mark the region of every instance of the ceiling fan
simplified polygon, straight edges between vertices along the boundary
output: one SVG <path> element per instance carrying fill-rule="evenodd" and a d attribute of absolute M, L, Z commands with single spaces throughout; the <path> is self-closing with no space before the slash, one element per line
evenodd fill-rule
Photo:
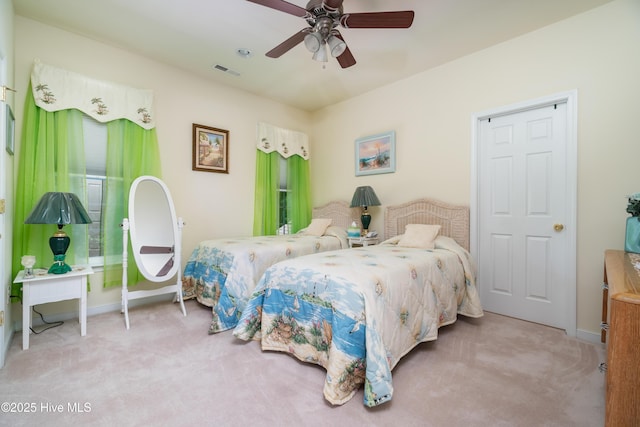
<path fill-rule="evenodd" d="M 342 68 L 346 68 L 354 65 L 356 61 L 337 27 L 374 29 L 381 28 L 409 28 L 412 24 L 414 17 L 414 11 L 402 11 L 355 13 L 343 13 L 343 0 L 310 0 L 305 8 L 287 2 L 283 0 L 247 0 L 249 1 L 305 19 L 309 26 L 303 29 L 265 54 L 267 57 L 278 58 L 303 41 L 307 49 L 314 54 L 312 59 L 323 62 L 327 62 L 327 47 L 332 56 L 336 58 Z"/>

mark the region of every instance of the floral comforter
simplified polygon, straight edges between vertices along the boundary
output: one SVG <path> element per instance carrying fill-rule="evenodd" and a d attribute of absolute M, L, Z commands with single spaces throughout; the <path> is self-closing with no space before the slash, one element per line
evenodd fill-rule
<path fill-rule="evenodd" d="M 212 307 L 213 317 L 209 329 L 210 334 L 226 330 L 235 327 L 242 311 L 264 271 L 270 266 L 280 261 L 304 255 L 344 248 L 348 247 L 346 230 L 332 225 L 322 237 L 301 234 L 221 239 L 202 241 L 192 253 L 185 267 L 183 275 L 183 299 L 196 298 L 201 304 Z"/>
<path fill-rule="evenodd" d="M 281 262 L 267 269 L 246 307 L 233 334 L 243 340 L 261 340 L 262 349 L 291 353 L 302 361 L 319 364 L 327 370 L 324 391 L 325 398 L 333 404 L 340 405 L 350 400 L 364 382 L 364 403 L 368 406 L 375 406 L 391 400 L 393 392 L 391 370 L 403 356 L 419 343 L 437 339 L 438 327 L 455 322 L 458 314 L 480 318 L 483 313 L 475 284 L 476 272 L 475 264 L 469 254 L 452 239 L 440 236 L 436 240 L 436 249 L 431 251 L 387 244 L 318 254 Z"/>

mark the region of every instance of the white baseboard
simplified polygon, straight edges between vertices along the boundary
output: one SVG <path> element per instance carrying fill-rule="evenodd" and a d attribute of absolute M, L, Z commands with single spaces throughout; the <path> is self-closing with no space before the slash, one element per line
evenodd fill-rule
<path fill-rule="evenodd" d="M 129 300 L 129 308 L 160 302 L 168 302 L 173 299 L 174 295 L 165 294 L 149 297 L 143 299 Z M 113 312 L 121 312 L 121 303 L 119 302 L 105 305 L 87 308 L 87 317 Z M 72 311 L 74 312 L 61 313 L 46 315 L 45 316 L 47 322 L 52 322 L 65 321 L 78 318 L 78 311 Z M 45 324 L 37 314 L 32 317 L 32 322 L 33 326 L 41 326 Z M 16 321 L 14 331 L 22 331 L 22 317 Z"/>
<path fill-rule="evenodd" d="M 596 344 L 601 344 L 601 336 L 599 333 L 595 333 L 590 331 L 582 330 L 578 329 L 576 334 L 576 338 L 577 338 L 584 341 L 590 342 Z"/>
<path fill-rule="evenodd" d="M 1 351 L 4 353 L 2 358 L 1 360 L 5 363 L 1 365 L 0 364 L 0 369 L 2 369 L 6 363 L 8 351 L 13 338 L 15 332 L 9 328 L 5 328 L 5 332 L 8 336 L 6 338 L 4 343 L 2 343 L 3 347 Z"/>

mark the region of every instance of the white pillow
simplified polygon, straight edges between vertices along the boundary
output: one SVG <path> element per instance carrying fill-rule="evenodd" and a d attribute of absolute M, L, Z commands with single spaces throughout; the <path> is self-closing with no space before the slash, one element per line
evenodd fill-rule
<path fill-rule="evenodd" d="M 323 236 L 325 232 L 332 222 L 332 219 L 322 218 L 314 218 L 306 229 L 304 233 L 306 235 Z"/>
<path fill-rule="evenodd" d="M 409 224 L 406 224 L 405 232 L 400 239 L 397 246 L 409 247 L 427 249 L 435 249 L 435 240 L 441 228 L 441 225 L 410 224 Z"/>

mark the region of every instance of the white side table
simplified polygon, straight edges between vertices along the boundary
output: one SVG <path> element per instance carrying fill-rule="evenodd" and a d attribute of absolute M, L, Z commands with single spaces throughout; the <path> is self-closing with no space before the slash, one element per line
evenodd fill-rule
<path fill-rule="evenodd" d="M 28 278 L 24 278 L 24 270 L 20 271 L 15 278 L 14 283 L 22 283 L 22 290 L 23 320 L 22 324 L 23 332 L 23 350 L 27 350 L 29 346 L 29 340 L 30 328 L 32 324 L 31 307 L 35 305 L 72 299 L 79 299 L 79 320 L 81 327 L 81 337 L 86 335 L 87 289 L 87 276 L 94 273 L 90 266 L 73 266 L 70 272 L 63 274 L 49 274 L 44 270 L 34 270 L 34 275 Z"/>
<path fill-rule="evenodd" d="M 364 247 L 378 244 L 380 238 L 376 237 L 366 237 L 362 236 L 364 237 L 352 237 L 348 238 L 349 246 L 351 248 L 355 246 L 362 246 Z"/>

